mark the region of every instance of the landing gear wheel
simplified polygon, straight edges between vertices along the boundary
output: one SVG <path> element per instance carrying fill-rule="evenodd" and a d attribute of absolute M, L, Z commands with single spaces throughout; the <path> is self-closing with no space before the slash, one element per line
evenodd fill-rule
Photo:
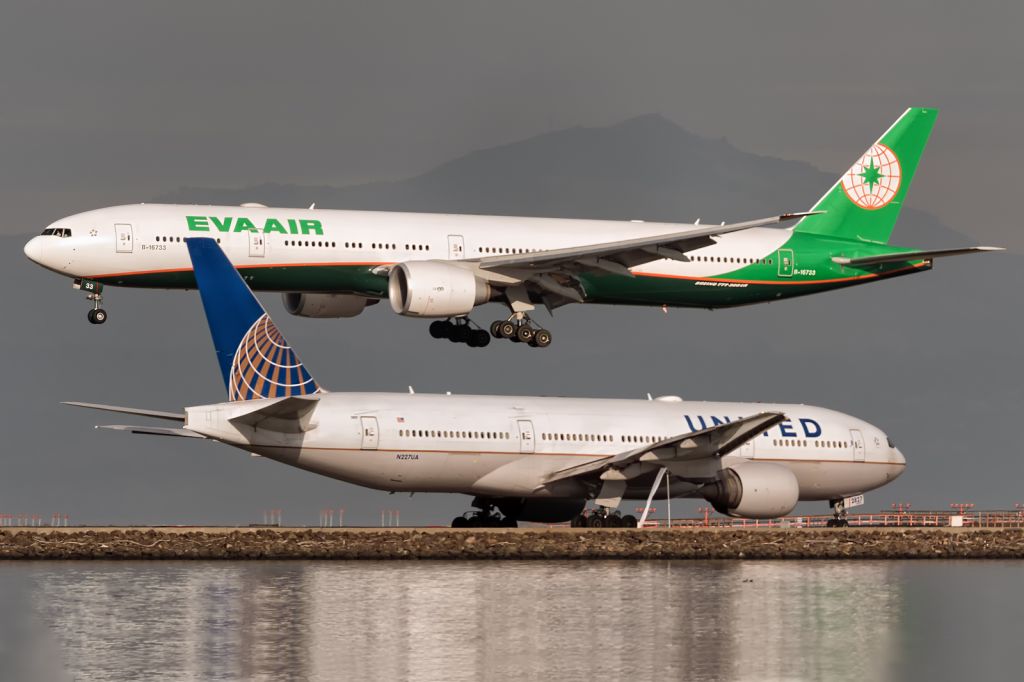
<path fill-rule="evenodd" d="M 522 343 L 530 343 L 533 339 L 536 331 L 531 327 L 525 324 L 519 326 L 516 332 L 516 339 Z"/>
<path fill-rule="evenodd" d="M 88 312 L 87 318 L 91 324 L 103 324 L 107 318 L 107 313 L 101 307 Z"/>
<path fill-rule="evenodd" d="M 493 322 L 490 326 L 489 331 L 490 335 L 494 338 L 502 338 L 502 334 L 501 329 L 504 323 L 500 320 Z"/>
<path fill-rule="evenodd" d="M 638 525 L 638 521 L 636 517 L 632 515 L 627 515 L 622 517 L 622 526 L 626 528 L 637 528 Z"/>
<path fill-rule="evenodd" d="M 470 330 L 467 342 L 470 347 L 476 347 L 481 348 L 489 345 L 491 337 L 487 331 L 483 330 Z"/>
<path fill-rule="evenodd" d="M 516 339 L 517 326 L 511 322 L 508 321 L 500 323 L 499 331 L 500 336 L 505 338 L 512 339 Z"/>
<path fill-rule="evenodd" d="M 606 526 L 610 528 L 618 528 L 623 526 L 621 517 L 614 515 L 609 515 L 605 520 Z"/>
<path fill-rule="evenodd" d="M 458 517 L 454 518 L 451 524 L 451 528 L 466 528 L 469 524 L 467 519 L 463 515 Z"/>
<path fill-rule="evenodd" d="M 605 527 L 606 523 L 606 519 L 598 514 L 592 514 L 587 520 L 587 526 L 591 528 L 601 528 Z"/>
<path fill-rule="evenodd" d="M 584 515 L 580 514 L 572 518 L 570 522 L 570 526 L 576 528 L 587 527 L 587 519 Z"/>
<path fill-rule="evenodd" d="M 532 345 L 539 348 L 544 348 L 550 345 L 552 339 L 551 334 L 548 330 L 540 329 L 535 332 L 531 344 Z"/>
<path fill-rule="evenodd" d="M 441 320 L 433 321 L 429 326 L 429 333 L 433 338 L 438 339 L 449 338 L 452 326 L 449 322 Z"/>
<path fill-rule="evenodd" d="M 467 325 L 457 324 L 459 325 L 452 325 L 448 338 L 452 343 L 463 343 L 468 342 L 471 330 Z"/>

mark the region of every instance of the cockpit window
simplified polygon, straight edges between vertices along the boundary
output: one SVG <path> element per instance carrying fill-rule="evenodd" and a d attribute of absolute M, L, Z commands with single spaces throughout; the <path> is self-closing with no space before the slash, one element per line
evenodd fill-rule
<path fill-rule="evenodd" d="M 71 237 L 71 228 L 47 228 L 41 234 L 45 236 L 50 235 L 60 237 Z"/>
<path fill-rule="evenodd" d="M 888 445 L 891 449 L 896 447 L 894 442 L 891 437 L 887 437 L 887 441 Z"/>

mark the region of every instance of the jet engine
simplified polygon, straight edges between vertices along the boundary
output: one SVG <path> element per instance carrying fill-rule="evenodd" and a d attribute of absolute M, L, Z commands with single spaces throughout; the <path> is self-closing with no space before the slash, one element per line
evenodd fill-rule
<path fill-rule="evenodd" d="M 568 521 L 577 516 L 582 512 L 586 504 L 586 500 L 557 499 L 518 498 L 500 498 L 493 501 L 504 516 L 520 521 L 543 523 L 558 523 Z"/>
<path fill-rule="evenodd" d="M 799 499 L 799 484 L 794 474 L 786 467 L 776 464 L 751 462 L 732 468 L 725 469 L 718 480 L 702 487 L 698 492 L 720 513 L 736 517 L 766 519 L 784 516 L 794 509 Z"/>
<path fill-rule="evenodd" d="M 367 298 L 349 294 L 317 294 L 289 292 L 281 294 L 286 312 L 296 316 L 315 318 L 346 318 L 358 316 L 370 302 Z"/>
<path fill-rule="evenodd" d="M 475 306 L 490 300 L 491 289 L 487 283 L 477 278 L 471 271 L 442 262 L 424 261 L 413 261 L 396 265 L 390 270 L 388 288 L 391 307 L 397 314 L 420 317 L 451 317 L 469 314 Z"/>

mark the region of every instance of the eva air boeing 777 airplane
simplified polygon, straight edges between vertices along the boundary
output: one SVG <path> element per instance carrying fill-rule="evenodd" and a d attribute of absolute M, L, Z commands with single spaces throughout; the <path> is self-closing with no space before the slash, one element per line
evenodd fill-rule
<path fill-rule="evenodd" d="M 102 324 L 108 316 L 101 306 L 104 285 L 192 289 L 196 283 L 185 242 L 186 237 L 214 237 L 253 290 L 283 292 L 285 308 L 292 314 L 309 317 L 353 317 L 386 297 L 396 314 L 431 319 L 430 335 L 478 347 L 487 345 L 492 336 L 544 347 L 551 343 L 551 333 L 534 325 L 529 315 L 539 304 L 550 310 L 569 303 L 587 303 L 712 308 L 762 303 L 929 270 L 936 257 L 999 249 L 993 247 L 923 250 L 889 245 L 889 240 L 937 114 L 936 109 L 910 108 L 859 158 L 810 211 L 732 224 L 713 225 L 382 212 L 270 208 L 262 206 L 129 205 L 93 210 L 56 221 L 26 245 L 25 254 L 39 265 L 74 279 L 92 302 L 89 321 Z M 468 319 L 476 306 L 493 301 L 506 304 L 510 315 L 481 330 Z M 795 224 L 785 229 L 773 226 L 792 220 Z"/>

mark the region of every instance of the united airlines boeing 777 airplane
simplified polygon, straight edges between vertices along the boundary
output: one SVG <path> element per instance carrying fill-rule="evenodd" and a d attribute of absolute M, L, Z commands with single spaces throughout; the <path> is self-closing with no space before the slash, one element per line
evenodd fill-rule
<path fill-rule="evenodd" d="M 327 392 L 310 374 L 213 238 L 192 238 L 185 241 L 206 314 L 229 401 L 191 407 L 175 413 L 83 403 L 70 404 L 177 422 L 176 427 L 104 426 L 134 433 L 211 439 L 312 472 L 364 486 L 389 491 L 462 493 L 473 496 L 476 514 L 455 518 L 453 525 L 515 525 L 519 521 L 562 522 L 593 526 L 636 526 L 638 519 L 615 511 L 623 499 L 649 499 L 664 483 L 674 497 L 705 497 L 719 512 L 747 518 L 772 518 L 788 514 L 800 500 L 829 500 L 836 516 L 830 525 L 845 525 L 846 499 L 893 481 L 905 469 L 905 458 L 881 429 L 854 417 L 820 407 L 750 403 L 692 402 L 669 396 L 648 400 L 629 400 Z M 599 510 L 585 518 L 581 513 L 588 500 L 595 500 Z"/>
<path fill-rule="evenodd" d="M 396 314 L 436 319 L 430 326 L 430 335 L 474 346 L 486 346 L 493 336 L 545 347 L 551 343 L 551 332 L 535 327 L 529 315 L 539 304 L 550 310 L 571 303 L 717 308 L 773 301 L 929 270 L 937 257 L 997 249 L 988 246 L 924 251 L 887 244 L 936 117 L 936 109 L 908 109 L 880 139 L 855 161 L 811 211 L 733 224 L 709 225 L 379 212 L 268 208 L 254 203 L 240 206 L 130 205 L 95 210 L 58 220 L 25 245 L 26 256 L 44 267 L 72 278 L 92 302 L 89 321 L 102 324 L 108 317 L 101 305 L 104 285 L 161 288 L 193 288 L 197 285 L 184 242 L 190 236 L 213 236 L 253 289 L 283 292 L 285 308 L 292 314 L 310 317 L 352 317 L 385 297 Z M 476 306 L 492 301 L 506 304 L 510 316 L 494 321 L 487 332 L 468 320 Z M 768 226 L 798 220 L 789 230 Z"/>

